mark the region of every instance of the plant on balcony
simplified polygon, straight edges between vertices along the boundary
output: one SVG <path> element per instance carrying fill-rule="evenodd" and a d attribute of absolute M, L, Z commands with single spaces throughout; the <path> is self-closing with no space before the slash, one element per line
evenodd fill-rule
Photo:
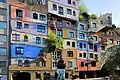
<path fill-rule="evenodd" d="M 95 14 L 91 14 L 90 17 L 90 19 L 97 19 L 97 16 Z"/>
<path fill-rule="evenodd" d="M 53 52 L 57 49 L 62 49 L 63 41 L 63 39 L 62 38 L 58 38 L 54 33 L 50 33 L 49 32 L 48 37 L 46 40 L 47 47 L 49 50 L 47 51 L 52 52 Z"/>

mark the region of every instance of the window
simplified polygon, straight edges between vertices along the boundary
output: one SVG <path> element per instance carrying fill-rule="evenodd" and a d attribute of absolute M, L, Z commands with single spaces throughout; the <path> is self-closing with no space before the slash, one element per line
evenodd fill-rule
<path fill-rule="evenodd" d="M 45 44 L 46 40 L 45 38 L 42 38 L 42 43 Z"/>
<path fill-rule="evenodd" d="M 44 60 L 42 63 L 42 67 L 46 67 L 46 62 Z"/>
<path fill-rule="evenodd" d="M 25 60 L 24 63 L 25 67 L 30 67 L 30 61 L 29 60 Z"/>
<path fill-rule="evenodd" d="M 45 21 L 46 21 L 46 16 L 41 14 L 40 14 L 40 20 Z"/>
<path fill-rule="evenodd" d="M 59 6 L 59 12 L 58 13 L 62 15 L 63 15 L 63 7 Z"/>
<path fill-rule="evenodd" d="M 7 65 L 7 61 L 0 61 L 0 67 L 6 67 Z"/>
<path fill-rule="evenodd" d="M 62 30 L 60 29 L 57 30 L 57 35 L 58 37 L 62 37 Z"/>
<path fill-rule="evenodd" d="M 100 23 L 103 24 L 103 21 L 101 19 Z"/>
<path fill-rule="evenodd" d="M 57 5 L 55 4 L 53 4 L 53 10 L 57 11 Z"/>
<path fill-rule="evenodd" d="M 74 10 L 73 12 L 73 16 L 76 16 L 76 12 Z"/>
<path fill-rule="evenodd" d="M 16 54 L 24 54 L 24 48 L 22 47 L 16 47 Z"/>
<path fill-rule="evenodd" d="M 98 50 L 98 49 L 97 45 L 94 45 L 94 51 L 97 52 Z"/>
<path fill-rule="evenodd" d="M 83 46 L 81 42 L 80 44 L 80 48 L 83 48 Z"/>
<path fill-rule="evenodd" d="M 91 49 L 93 49 L 93 44 L 91 42 L 89 45 L 90 50 Z"/>
<path fill-rule="evenodd" d="M 24 41 L 28 42 L 26 41 L 28 41 L 28 36 L 26 34 L 24 37 Z"/>
<path fill-rule="evenodd" d="M 57 24 L 59 25 L 62 25 L 62 20 L 57 20 Z"/>
<path fill-rule="evenodd" d="M 4 55 L 7 54 L 7 49 L 5 48 L 0 48 L 0 55 Z"/>
<path fill-rule="evenodd" d="M 81 62 L 81 67 L 84 67 L 84 62 Z"/>
<path fill-rule="evenodd" d="M 69 32 L 69 38 L 74 38 L 74 32 Z"/>
<path fill-rule="evenodd" d="M 71 9 L 67 9 L 67 14 L 72 15 L 72 10 Z"/>
<path fill-rule="evenodd" d="M 15 41 L 20 41 L 20 34 L 12 34 L 12 40 Z"/>
<path fill-rule="evenodd" d="M 36 42 L 37 44 L 41 44 L 41 38 L 40 37 L 36 37 Z"/>
<path fill-rule="evenodd" d="M 36 63 L 36 66 L 40 67 L 38 66 L 40 66 L 40 62 L 38 60 Z"/>
<path fill-rule="evenodd" d="M 92 67 L 96 67 L 96 62 L 94 61 L 92 61 L 91 64 Z"/>
<path fill-rule="evenodd" d="M 97 40 L 97 36 L 93 36 L 93 38 L 96 42 Z"/>
<path fill-rule="evenodd" d="M 113 44 L 113 39 L 110 39 L 110 44 Z"/>
<path fill-rule="evenodd" d="M 24 24 L 24 28 L 28 28 L 29 26 L 29 24 Z"/>
<path fill-rule="evenodd" d="M 0 22 L 0 29 L 6 29 L 6 23 L 4 22 Z"/>
<path fill-rule="evenodd" d="M 52 65 L 54 67 L 56 67 L 57 63 L 58 62 L 53 62 Z"/>
<path fill-rule="evenodd" d="M 105 46 L 101 46 L 101 50 L 105 50 Z"/>
<path fill-rule="evenodd" d="M 83 57 L 86 58 L 86 53 L 83 53 Z"/>
<path fill-rule="evenodd" d="M 71 67 L 73 67 L 73 65 L 71 61 L 68 61 L 68 65 L 69 69 Z"/>
<path fill-rule="evenodd" d="M 33 19 L 38 19 L 38 14 L 37 13 L 33 13 Z"/>
<path fill-rule="evenodd" d="M 82 57 L 82 53 L 79 53 L 79 57 Z"/>
<path fill-rule="evenodd" d="M 93 23 L 93 28 L 97 28 L 96 23 Z"/>
<path fill-rule="evenodd" d="M 37 25 L 37 32 L 45 33 L 45 26 L 41 25 Z"/>
<path fill-rule="evenodd" d="M 23 13 L 22 10 L 16 9 L 16 17 L 18 18 L 22 18 L 23 17 Z"/>
<path fill-rule="evenodd" d="M 67 41 L 67 45 L 70 45 L 70 41 Z"/>
<path fill-rule="evenodd" d="M 71 0 L 68 0 L 68 4 L 71 4 Z"/>
<path fill-rule="evenodd" d="M 81 39 L 85 39 L 85 34 L 83 33 L 79 33 L 79 38 Z"/>
<path fill-rule="evenodd" d="M 75 42 L 72 42 L 72 47 L 75 47 Z"/>
<path fill-rule="evenodd" d="M 17 29 L 22 29 L 22 22 L 17 22 Z"/>
<path fill-rule="evenodd" d="M 18 66 L 23 66 L 22 60 L 18 60 Z"/>
<path fill-rule="evenodd" d="M 36 73 L 36 79 L 41 79 L 41 74 L 37 72 Z"/>
<path fill-rule="evenodd" d="M 95 54 L 95 59 L 98 60 L 98 56 L 99 55 Z"/>
<path fill-rule="evenodd" d="M 80 24 L 80 30 L 84 30 L 84 25 L 82 24 Z"/>
<path fill-rule="evenodd" d="M 67 56 L 69 57 L 73 57 L 73 51 L 67 51 Z"/>
<path fill-rule="evenodd" d="M 0 42 L 6 42 L 7 40 L 7 39 L 6 35 L 0 35 Z"/>
<path fill-rule="evenodd" d="M 93 58 L 93 53 L 90 53 L 90 58 Z"/>
<path fill-rule="evenodd" d="M 84 42 L 84 48 L 86 48 L 86 44 Z"/>
<path fill-rule="evenodd" d="M 77 5 L 76 4 L 73 0 L 73 5 Z"/>

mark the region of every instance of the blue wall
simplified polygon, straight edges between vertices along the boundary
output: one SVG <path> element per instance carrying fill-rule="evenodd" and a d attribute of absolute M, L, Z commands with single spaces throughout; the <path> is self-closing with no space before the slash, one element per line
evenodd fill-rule
<path fill-rule="evenodd" d="M 20 56 L 24 57 L 35 58 L 37 56 L 38 56 L 39 53 L 42 48 L 31 46 L 27 45 L 23 45 L 19 44 L 21 45 L 17 44 L 12 44 L 11 47 L 11 57 L 20 57 Z M 16 54 L 16 47 L 20 47 L 19 46 L 24 48 L 24 53 L 25 54 L 21 55 Z"/>
<path fill-rule="evenodd" d="M 82 41 L 78 40 L 77 43 L 77 49 L 84 50 L 82 51 L 87 51 L 88 47 L 88 42 L 84 41 Z M 81 42 L 83 47 L 81 48 L 80 49 L 80 44 Z M 84 44 L 86 44 L 86 48 L 85 49 Z"/>

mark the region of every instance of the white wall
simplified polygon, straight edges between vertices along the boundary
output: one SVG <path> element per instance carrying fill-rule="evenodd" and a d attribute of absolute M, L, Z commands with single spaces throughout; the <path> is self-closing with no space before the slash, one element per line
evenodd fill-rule
<path fill-rule="evenodd" d="M 79 20 L 78 17 L 79 14 L 78 9 L 77 9 L 63 5 L 56 3 L 55 3 L 57 6 L 57 10 L 55 10 L 57 11 L 53 10 L 53 6 L 54 2 L 52 2 L 48 1 L 48 12 L 54 14 L 55 14 L 61 17 L 64 17 L 76 20 Z M 74 9 L 75 13 L 76 11 L 76 16 L 73 16 L 73 14 L 71 15 L 68 15 L 67 12 L 67 8 L 71 9 L 72 10 L 72 14 Z M 58 14 L 58 9 L 59 11 L 58 7 L 59 6 L 63 7 L 63 15 Z"/>
<path fill-rule="evenodd" d="M 77 44 L 76 40 L 64 39 L 63 46 L 64 49 L 77 49 Z M 72 42 L 75 42 L 75 47 L 72 47 Z M 67 41 L 70 41 L 70 47 L 68 44 L 67 46 Z"/>

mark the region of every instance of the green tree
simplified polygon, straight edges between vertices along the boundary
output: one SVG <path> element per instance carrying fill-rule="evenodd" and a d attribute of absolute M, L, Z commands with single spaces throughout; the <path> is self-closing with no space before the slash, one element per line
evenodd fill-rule
<path fill-rule="evenodd" d="M 90 19 L 97 19 L 97 16 L 95 14 L 91 14 L 90 17 Z"/>
<path fill-rule="evenodd" d="M 81 3 L 79 6 L 79 10 L 80 14 L 84 13 L 84 12 L 88 13 L 88 9 L 86 8 L 85 4 Z"/>
<path fill-rule="evenodd" d="M 49 52 L 53 52 L 57 49 L 61 49 L 63 45 L 63 39 L 62 38 L 58 38 L 54 33 L 49 33 L 48 36 L 47 40 L 46 38 L 46 42 L 48 49 L 51 51 Z"/>

